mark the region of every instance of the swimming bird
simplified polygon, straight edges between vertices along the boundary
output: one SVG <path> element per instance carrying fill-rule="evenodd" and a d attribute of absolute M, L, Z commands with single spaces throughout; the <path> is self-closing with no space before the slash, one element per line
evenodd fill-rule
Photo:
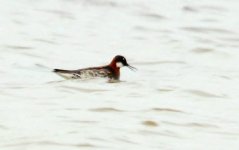
<path fill-rule="evenodd" d="M 66 79 L 86 79 L 100 77 L 104 78 L 108 78 L 111 80 L 119 80 L 120 78 L 120 68 L 125 66 L 131 69 L 132 70 L 136 70 L 136 68 L 128 64 L 124 56 L 118 55 L 114 57 L 110 64 L 104 66 L 96 67 L 92 67 L 75 70 L 71 70 L 55 69 L 52 71 L 54 72 Z"/>

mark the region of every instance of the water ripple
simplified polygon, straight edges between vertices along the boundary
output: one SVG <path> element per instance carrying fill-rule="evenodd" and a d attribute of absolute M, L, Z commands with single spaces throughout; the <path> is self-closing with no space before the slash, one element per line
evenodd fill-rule
<path fill-rule="evenodd" d="M 59 16 L 60 18 L 73 19 L 71 20 L 75 19 L 74 15 L 71 13 L 66 11 L 60 10 L 50 10 L 44 9 L 46 10 L 40 9 L 36 9 L 36 11 L 40 11 L 43 12 L 48 13 Z"/>
<path fill-rule="evenodd" d="M 154 121 L 150 120 L 145 120 L 147 121 L 143 121 L 142 124 L 149 127 L 157 127 L 158 125 L 158 123 Z"/>
<path fill-rule="evenodd" d="M 166 17 L 162 15 L 155 13 L 142 13 L 144 14 L 139 14 L 142 16 L 148 19 L 152 19 L 159 20 L 166 19 Z"/>
<path fill-rule="evenodd" d="M 25 50 L 29 50 L 34 48 L 33 47 L 27 46 L 11 45 L 5 45 L 4 47 L 11 49 Z"/>
<path fill-rule="evenodd" d="M 186 64 L 186 62 L 182 61 L 173 61 L 167 60 L 169 61 L 158 61 L 144 62 L 136 62 L 133 64 L 140 65 L 152 65 L 167 64 Z"/>
<path fill-rule="evenodd" d="M 109 90 L 100 89 L 96 89 L 86 88 L 78 87 L 66 86 L 62 86 L 59 88 L 74 90 L 75 91 L 79 91 L 87 93 L 102 92 L 108 91 Z"/>
<path fill-rule="evenodd" d="M 100 112 L 125 112 L 122 110 L 117 109 L 110 107 L 102 107 L 100 108 L 95 108 L 89 109 L 89 111 Z"/>
<path fill-rule="evenodd" d="M 179 123 L 167 121 L 163 121 L 160 123 L 171 125 L 177 126 L 190 127 L 206 128 L 220 128 L 217 126 L 212 124 L 204 123 L 193 122 L 185 123 Z"/>
<path fill-rule="evenodd" d="M 151 111 L 162 112 L 166 112 L 179 113 L 186 113 L 182 111 L 177 109 L 167 108 L 153 108 L 149 110 Z"/>
<path fill-rule="evenodd" d="M 186 31 L 192 32 L 207 33 L 207 34 L 210 33 L 219 33 L 227 34 L 231 34 L 235 33 L 231 31 L 226 29 L 217 28 L 203 27 L 182 27 L 181 29 L 185 30 Z"/>
<path fill-rule="evenodd" d="M 200 90 L 186 90 L 187 93 L 188 91 L 188 93 L 202 97 L 213 98 L 224 98 L 227 96 L 223 95 L 218 95 L 211 93 Z"/>
<path fill-rule="evenodd" d="M 191 51 L 198 54 L 206 53 L 209 53 L 214 51 L 214 49 L 206 48 L 196 48 Z"/>
<path fill-rule="evenodd" d="M 49 40 L 38 38 L 32 40 L 35 41 L 44 43 L 56 45 L 57 43 L 55 41 Z"/>
<path fill-rule="evenodd" d="M 82 147 L 80 148 L 87 147 L 97 147 L 96 145 L 89 143 L 72 144 L 60 143 L 52 141 L 40 141 L 36 142 L 26 142 L 22 143 L 10 144 L 4 145 L 4 147 L 13 147 L 20 146 L 35 145 L 40 145 L 38 146 L 42 145 L 40 146 L 49 145 L 61 146 L 74 147 Z"/>
<path fill-rule="evenodd" d="M 106 0 L 83 0 L 83 4 L 86 5 L 100 6 L 111 7 L 119 7 L 120 6 L 118 2 L 117 4 L 116 1 Z"/>

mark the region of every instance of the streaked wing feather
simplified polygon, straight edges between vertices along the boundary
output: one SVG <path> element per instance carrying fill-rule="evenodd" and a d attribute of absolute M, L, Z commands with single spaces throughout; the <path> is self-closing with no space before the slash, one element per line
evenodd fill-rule
<path fill-rule="evenodd" d="M 65 70 L 55 69 L 54 72 L 55 72 L 62 77 L 66 79 L 86 79 L 98 77 L 111 77 L 111 73 L 112 74 L 109 70 L 104 67 L 90 67 L 92 68 L 87 68 L 76 70 Z"/>

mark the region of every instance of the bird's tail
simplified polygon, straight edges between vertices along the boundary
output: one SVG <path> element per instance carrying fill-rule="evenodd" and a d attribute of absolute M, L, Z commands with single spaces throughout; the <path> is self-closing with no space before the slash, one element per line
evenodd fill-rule
<path fill-rule="evenodd" d="M 58 69 L 54 69 L 53 72 L 58 73 L 71 73 L 73 71 L 68 70 Z"/>
<path fill-rule="evenodd" d="M 54 69 L 53 72 L 54 72 L 60 76 L 66 79 L 72 79 L 74 76 L 74 71 L 72 70 L 68 70 L 58 69 Z"/>

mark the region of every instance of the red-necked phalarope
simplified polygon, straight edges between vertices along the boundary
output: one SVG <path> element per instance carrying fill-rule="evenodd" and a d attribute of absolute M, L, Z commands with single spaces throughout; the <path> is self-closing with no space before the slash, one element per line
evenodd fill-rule
<path fill-rule="evenodd" d="M 92 67 L 75 70 L 70 70 L 54 69 L 53 71 L 64 78 L 69 79 L 86 79 L 98 77 L 103 77 L 108 78 L 111 80 L 119 80 L 120 76 L 120 68 L 124 66 L 125 66 L 131 69 L 132 70 L 136 70 L 136 68 L 129 65 L 124 57 L 120 55 L 116 55 L 118 56 L 115 56 L 109 65 L 98 67 Z"/>

